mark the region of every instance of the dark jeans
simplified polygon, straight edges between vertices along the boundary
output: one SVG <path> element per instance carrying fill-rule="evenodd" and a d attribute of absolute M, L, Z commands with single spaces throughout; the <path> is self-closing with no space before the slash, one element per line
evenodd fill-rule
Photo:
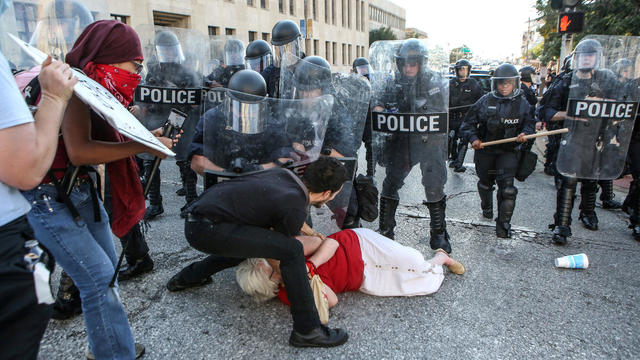
<path fill-rule="evenodd" d="M 39 304 L 36 297 L 33 274 L 25 267 L 24 258 L 28 250 L 24 247 L 25 241 L 34 239 L 32 231 L 24 215 L 0 228 L 0 357 L 4 359 L 36 359 L 41 340 L 51 316 L 52 306 L 43 304 Z"/>
<path fill-rule="evenodd" d="M 307 275 L 303 248 L 300 242 L 294 238 L 286 236 L 281 233 L 263 228 L 249 225 L 228 223 L 214 223 L 202 218 L 189 216 L 185 222 L 185 235 L 187 240 L 195 249 L 207 253 L 226 257 L 243 259 L 248 258 L 269 258 L 280 260 L 280 268 L 283 280 L 291 305 L 290 309 L 293 319 L 295 331 L 306 333 L 320 326 L 320 322 Z"/>

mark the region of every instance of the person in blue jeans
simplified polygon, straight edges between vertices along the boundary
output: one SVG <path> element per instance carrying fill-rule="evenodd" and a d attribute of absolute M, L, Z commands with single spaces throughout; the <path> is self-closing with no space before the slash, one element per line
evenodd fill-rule
<path fill-rule="evenodd" d="M 143 355 L 144 347 L 134 345 L 133 337 L 124 308 L 119 298 L 117 283 L 110 284 L 117 264 L 117 258 L 107 214 L 87 173 L 82 170 L 76 180 L 68 184 L 71 190 L 68 196 L 56 190 L 68 179 L 63 175 L 69 163 L 84 169 L 84 165 L 106 163 L 115 203 L 133 218 L 144 215 L 145 205 L 133 155 L 144 152 L 149 152 L 162 158 L 167 156 L 141 144 L 124 138 L 74 95 L 70 101 L 62 123 L 62 136 L 50 171 L 37 188 L 22 193 L 32 206 L 28 219 L 38 238 L 49 249 L 63 269 L 67 272 L 79 289 L 90 349 L 97 359 L 132 359 Z M 114 20 L 96 21 L 85 29 L 65 58 L 66 62 L 79 69 L 104 87 L 125 106 L 129 105 L 139 81 L 143 58 L 139 39 L 133 28 Z M 170 138 L 158 138 L 170 148 L 173 144 Z"/>

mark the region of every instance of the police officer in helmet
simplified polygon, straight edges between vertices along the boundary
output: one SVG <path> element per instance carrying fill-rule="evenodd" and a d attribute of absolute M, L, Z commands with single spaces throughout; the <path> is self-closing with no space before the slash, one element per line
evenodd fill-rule
<path fill-rule="evenodd" d="M 506 63 L 499 66 L 495 71 L 491 79 L 492 91 L 481 98 L 468 112 L 461 127 L 461 131 L 475 150 L 474 159 L 479 180 L 477 186 L 481 201 L 482 215 L 489 219 L 493 218 L 493 198 L 494 182 L 498 187 L 497 199 L 498 207 L 498 215 L 496 219 L 496 236 L 503 238 L 511 238 L 511 232 L 510 222 L 515 206 L 515 202 L 518 190 L 514 185 L 514 178 L 518 164 L 517 152 L 520 145 L 526 141 L 524 135 L 535 133 L 535 125 L 528 101 L 523 97 L 520 85 L 520 76 L 517 69 L 511 64 Z M 517 136 L 517 141 L 484 148 L 482 143 L 502 139 Z"/>
<path fill-rule="evenodd" d="M 245 69 L 244 56 L 244 45 L 241 40 L 235 39 L 230 39 L 225 42 L 224 51 L 224 63 L 218 67 L 210 74 L 209 74 L 205 80 L 205 84 L 211 87 L 227 87 L 232 76 L 239 71 Z"/>
<path fill-rule="evenodd" d="M 394 239 L 395 215 L 399 200 L 399 192 L 412 167 L 419 163 L 422 174 L 422 183 L 427 199 L 427 205 L 430 215 L 430 245 L 432 249 L 443 249 L 450 254 L 451 250 L 445 219 L 446 197 L 443 191 L 447 176 L 446 167 L 446 136 L 442 137 L 412 133 L 406 134 L 392 134 L 384 145 L 384 162 L 386 173 L 383 183 L 380 201 L 379 233 L 387 237 Z M 428 59 L 428 51 L 424 44 L 416 39 L 410 39 L 403 42 L 394 54 L 396 66 L 395 80 L 387 85 L 381 98 L 374 99 L 374 111 L 396 111 L 400 113 L 424 113 L 428 111 L 445 112 L 447 107 L 444 82 L 442 78 L 427 67 Z"/>
<path fill-rule="evenodd" d="M 365 146 L 367 167 L 366 175 L 370 177 L 374 175 L 375 167 L 372 145 L 372 136 L 371 113 L 371 105 L 366 118 L 362 141 L 363 141 Z M 371 82 L 371 77 L 373 71 L 369 62 L 366 58 L 360 57 L 355 59 L 352 65 L 352 72 L 364 77 Z"/>
<path fill-rule="evenodd" d="M 274 63 L 268 66 L 264 70 L 261 74 L 265 79 L 267 86 L 267 91 L 270 97 L 275 98 L 280 98 L 279 89 L 280 69 L 282 58 L 290 54 L 302 59 L 301 38 L 301 34 L 298 25 L 294 22 L 290 20 L 281 20 L 276 23 L 272 30 L 271 44 L 274 46 Z"/>
<path fill-rule="evenodd" d="M 463 165 L 467 150 L 468 144 L 462 138 L 459 128 L 462 122 L 464 116 L 469 109 L 484 93 L 476 80 L 470 77 L 470 73 L 472 66 L 468 60 L 464 59 L 459 59 L 454 66 L 456 76 L 450 80 L 449 89 L 449 157 L 451 161 L 449 167 L 453 167 L 455 172 L 463 172 L 466 170 Z"/>
<path fill-rule="evenodd" d="M 246 51 L 245 60 L 246 68 L 259 72 L 261 72 L 273 63 L 273 59 L 271 46 L 264 40 L 259 39 L 253 41 L 247 46 Z"/>

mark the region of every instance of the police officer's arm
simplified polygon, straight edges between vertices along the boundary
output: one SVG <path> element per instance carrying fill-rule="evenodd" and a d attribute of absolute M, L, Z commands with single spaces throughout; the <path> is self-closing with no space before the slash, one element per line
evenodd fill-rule
<path fill-rule="evenodd" d="M 478 135 L 478 126 L 480 122 L 480 118 L 479 117 L 482 106 L 481 100 L 478 100 L 466 114 L 460 127 L 460 131 L 465 139 L 472 144 L 472 147 L 476 150 L 480 148 L 482 143 Z"/>
<path fill-rule="evenodd" d="M 134 141 L 118 142 L 110 142 L 93 140 L 91 134 L 91 115 L 89 107 L 74 95 L 71 99 L 67 107 L 62 125 L 62 132 L 65 143 L 67 153 L 71 162 L 76 166 L 85 165 L 107 163 L 119 160 L 137 154 L 146 152 L 154 155 L 162 159 L 168 156 L 161 152 Z M 159 140 L 166 146 L 170 148 L 173 146 L 173 141 L 168 138 L 160 137 Z"/>
<path fill-rule="evenodd" d="M 536 128 L 536 124 L 531 111 L 531 106 L 527 100 L 522 99 L 521 104 L 521 117 L 523 126 L 521 132 L 517 136 L 517 140 L 515 141 L 522 143 L 527 141 L 524 136 L 535 133 Z"/>
<path fill-rule="evenodd" d="M 215 164 L 205 157 L 204 154 L 203 140 L 204 136 L 203 128 L 204 120 L 208 113 L 205 113 L 199 120 L 197 124 L 193 139 L 191 144 L 189 156 L 191 161 L 191 169 L 203 177 L 206 169 L 216 171 L 224 171 L 223 168 Z"/>

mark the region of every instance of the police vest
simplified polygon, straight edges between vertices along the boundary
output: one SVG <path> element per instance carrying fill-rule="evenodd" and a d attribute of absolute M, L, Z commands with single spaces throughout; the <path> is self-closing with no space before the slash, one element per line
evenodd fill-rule
<path fill-rule="evenodd" d="M 503 102 L 503 107 L 499 114 L 497 107 L 498 103 L 498 99 L 490 95 L 487 100 L 487 113 L 486 131 L 483 138 L 484 142 L 503 139 L 517 136 L 520 133 L 523 126 L 523 120 L 520 113 L 521 96 L 519 96 L 508 102 Z M 520 143 L 506 143 L 498 146 L 505 148 L 511 148 L 516 147 Z M 509 112 L 505 113 L 503 109 L 510 106 Z"/>

